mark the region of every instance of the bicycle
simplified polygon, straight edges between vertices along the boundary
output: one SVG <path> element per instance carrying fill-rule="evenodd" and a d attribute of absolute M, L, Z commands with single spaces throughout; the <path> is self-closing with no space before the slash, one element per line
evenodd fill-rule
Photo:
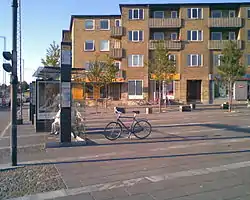
<path fill-rule="evenodd" d="M 132 117 L 121 116 L 121 114 L 125 114 L 125 109 L 123 108 L 116 107 L 115 106 L 114 111 L 117 116 L 117 120 L 115 121 L 113 121 L 107 124 L 104 130 L 104 134 L 105 138 L 112 141 L 113 140 L 115 140 L 120 137 L 121 133 L 123 132 L 123 128 L 125 128 L 128 132 L 128 138 L 130 138 L 131 134 L 133 134 L 139 139 L 144 139 L 148 137 L 151 133 L 152 129 L 151 124 L 145 119 L 139 119 L 135 117 L 139 114 L 140 114 L 140 111 L 132 111 L 134 114 L 134 116 Z M 126 126 L 121 120 L 121 118 L 128 118 L 133 119 L 131 124 L 129 125 L 131 126 Z M 141 136 L 138 134 L 145 130 L 147 130 L 146 134 L 143 136 Z M 109 133 L 109 129 L 111 128 L 112 129 L 111 133 Z M 117 130 L 117 133 L 115 134 L 114 135 L 114 130 Z"/>

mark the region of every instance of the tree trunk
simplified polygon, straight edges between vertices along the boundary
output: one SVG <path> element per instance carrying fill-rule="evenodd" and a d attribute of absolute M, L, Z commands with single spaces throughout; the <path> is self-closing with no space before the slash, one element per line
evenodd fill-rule
<path fill-rule="evenodd" d="M 159 95 L 158 99 L 159 107 L 159 113 L 161 113 L 161 101 L 162 93 L 162 89 L 161 85 L 162 87 L 162 83 L 163 82 L 159 81 L 159 87 L 158 85 L 159 89 Z"/>
<path fill-rule="evenodd" d="M 98 114 L 98 98 L 95 99 L 96 103 L 95 101 L 96 107 L 96 114 Z"/>
<path fill-rule="evenodd" d="M 229 109 L 228 107 L 229 111 L 230 113 L 232 110 L 232 101 L 233 97 L 232 92 L 232 81 L 229 81 Z"/>
<path fill-rule="evenodd" d="M 105 108 L 107 112 L 107 108 L 108 94 L 108 86 L 109 85 L 105 84 L 105 90 L 106 94 L 105 103 Z"/>

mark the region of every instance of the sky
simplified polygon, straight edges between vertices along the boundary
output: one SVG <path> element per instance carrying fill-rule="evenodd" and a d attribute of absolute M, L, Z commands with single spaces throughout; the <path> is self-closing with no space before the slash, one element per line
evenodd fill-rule
<path fill-rule="evenodd" d="M 61 40 L 62 29 L 69 29 L 70 19 L 70 15 L 101 15 L 120 14 L 119 5 L 121 3 L 185 3 L 189 2 L 196 3 L 202 2 L 199 0 L 194 0 L 190 1 L 184 0 L 147 0 L 149 1 L 141 0 L 91 0 L 21 0 L 22 18 L 21 20 L 22 24 L 22 57 L 24 60 L 24 80 L 28 82 L 28 83 L 34 80 L 33 74 L 40 65 L 41 67 L 41 58 L 45 57 L 46 50 L 53 41 L 54 40 L 59 44 Z M 7 50 L 12 51 L 12 0 L 1 0 L 0 9 L 0 35 L 6 37 L 7 41 Z M 3 83 L 3 71 L 2 67 L 3 57 L 1 52 L 0 56 L 0 83 Z M 4 43 L 2 38 L 0 37 L 0 52 L 3 51 Z M 211 0 L 203 2 L 225 2 L 220 0 Z M 240 2 L 240 0 L 227 0 L 226 2 Z M 7 75 L 6 83 L 9 84 L 9 76 Z"/>

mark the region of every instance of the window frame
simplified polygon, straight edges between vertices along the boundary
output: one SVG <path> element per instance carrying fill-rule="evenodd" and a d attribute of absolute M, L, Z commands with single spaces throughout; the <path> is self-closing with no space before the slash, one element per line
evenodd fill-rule
<path fill-rule="evenodd" d="M 222 18 L 222 10 L 212 10 L 211 13 L 211 18 Z M 214 17 L 213 14 L 215 12 L 219 12 L 220 13 L 220 17 Z"/>
<path fill-rule="evenodd" d="M 235 18 L 236 16 L 236 11 L 234 10 L 229 10 L 228 13 L 228 17 L 230 18 Z M 231 14 L 233 11 L 234 15 L 233 17 L 230 16 L 230 12 Z"/>
<path fill-rule="evenodd" d="M 144 67 L 144 55 L 140 54 L 132 54 L 128 55 L 128 67 Z M 139 57 L 138 58 L 138 62 L 139 64 L 138 65 L 134 65 L 134 57 L 137 57 L 135 56 L 141 56 L 142 62 L 141 64 L 143 65 L 140 65 L 139 60 L 140 62 Z M 129 64 L 129 60 L 131 57 L 131 65 Z"/>
<path fill-rule="evenodd" d="M 128 99 L 143 99 L 143 80 L 136 80 L 129 79 L 128 82 Z M 140 81 L 141 83 L 142 88 L 141 89 L 142 93 L 139 95 L 136 94 L 137 88 L 136 90 L 137 81 L 139 82 Z M 134 90 L 135 94 L 133 95 L 129 95 L 130 86 L 129 82 L 134 82 L 134 84 L 135 92 Z"/>
<path fill-rule="evenodd" d="M 250 29 L 248 29 L 247 32 L 247 41 L 250 41 Z"/>
<path fill-rule="evenodd" d="M 250 68 L 250 54 L 247 54 L 246 63 L 248 68 L 249 66 Z"/>
<path fill-rule="evenodd" d="M 165 15 L 164 11 L 154 11 L 153 14 L 153 18 L 162 19 L 166 18 L 165 17 Z M 156 13 L 162 13 L 162 18 L 159 18 L 155 17 Z"/>
<path fill-rule="evenodd" d="M 201 54 L 190 54 L 186 55 L 189 56 L 187 57 L 191 59 L 189 60 L 188 61 L 187 66 L 190 67 L 202 67 L 203 65 L 203 55 Z M 195 56 L 196 56 L 197 65 L 193 65 L 192 61 L 192 57 Z M 199 63 L 199 55 L 200 57 L 200 66 Z M 190 66 L 189 64 L 190 62 Z"/>
<path fill-rule="evenodd" d="M 110 51 L 110 40 L 100 40 L 100 48 L 99 48 L 101 52 L 106 52 Z M 108 49 L 106 50 L 101 50 L 101 44 L 103 41 L 107 41 L 108 43 Z"/>
<path fill-rule="evenodd" d="M 216 67 L 221 65 L 221 57 L 224 55 L 220 54 L 214 54 L 214 66 Z M 218 57 L 218 65 L 216 65 L 216 59 L 215 61 L 216 57 Z"/>
<path fill-rule="evenodd" d="M 203 8 L 187 8 L 187 18 L 189 19 L 203 19 Z M 197 10 L 197 17 L 193 17 L 193 10 Z M 201 9 L 201 17 L 199 18 L 198 14 L 199 12 L 198 13 L 199 9 Z M 191 13 L 191 14 L 190 18 L 189 18 L 188 13 L 188 9 L 190 9 Z"/>
<path fill-rule="evenodd" d="M 203 30 L 192 30 L 187 30 L 187 40 L 189 41 L 195 42 L 194 41 L 196 42 L 203 41 Z M 197 32 L 197 40 L 193 40 L 193 32 Z M 191 35 L 190 33 L 191 36 L 190 41 L 188 38 L 188 32 L 190 31 Z M 199 40 L 199 32 L 201 32 L 201 40 Z"/>
<path fill-rule="evenodd" d="M 105 31 L 110 30 L 110 19 L 100 19 L 99 24 L 100 30 L 101 30 Z M 108 28 L 106 29 L 101 28 L 101 22 L 104 22 L 102 21 L 107 21 L 108 23 Z"/>
<path fill-rule="evenodd" d="M 88 31 L 89 30 L 89 31 L 94 30 L 95 30 L 95 20 L 93 19 L 85 19 L 84 22 L 84 29 Z M 92 29 L 87 29 L 86 26 L 86 21 L 92 21 L 93 25 L 93 28 Z"/>
<path fill-rule="evenodd" d="M 132 14 L 131 19 L 129 15 L 128 18 L 130 20 L 144 20 L 144 9 L 142 8 L 132 8 L 134 9 L 129 9 L 129 10 L 128 14 L 131 10 Z M 138 18 L 135 18 L 134 15 L 134 11 L 137 10 L 138 12 Z M 140 18 L 140 10 L 142 10 L 142 18 Z"/>
<path fill-rule="evenodd" d="M 164 40 L 165 39 L 165 35 L 164 32 L 154 32 L 153 35 L 153 40 L 157 40 L 159 39 L 155 39 L 155 34 L 158 33 L 156 34 L 160 34 L 164 37 L 161 38 L 164 38 L 159 40 Z"/>
<path fill-rule="evenodd" d="M 131 42 L 143 42 L 144 40 L 144 30 L 131 30 L 131 31 L 128 31 L 128 40 Z M 138 40 L 134 40 L 134 32 L 138 32 Z M 142 32 L 142 40 L 140 40 L 140 31 Z M 132 40 L 130 40 L 129 36 L 130 38 L 130 32 L 132 33 Z"/>
<path fill-rule="evenodd" d="M 84 43 L 84 51 L 88 52 L 95 51 L 95 40 L 85 40 Z M 86 49 L 86 42 L 88 41 L 92 41 L 93 43 L 93 49 L 89 50 L 91 49 Z"/>
<path fill-rule="evenodd" d="M 121 61 L 114 61 L 114 63 L 115 67 L 117 63 L 119 63 L 119 67 L 118 65 L 120 71 L 121 67 Z"/>
<path fill-rule="evenodd" d="M 115 27 L 121 27 L 122 26 L 121 23 L 121 19 L 115 19 Z M 119 21 L 119 26 L 117 26 L 116 22 Z"/>
<path fill-rule="evenodd" d="M 220 34 L 220 39 L 218 40 L 222 40 L 222 32 L 211 32 L 211 40 L 216 40 L 214 39 L 213 38 L 213 34 Z"/>
<path fill-rule="evenodd" d="M 170 37 L 172 41 L 174 41 L 178 40 L 178 33 L 176 32 L 171 32 Z M 176 39 L 173 39 L 172 35 L 176 35 Z"/>
<path fill-rule="evenodd" d="M 178 18 L 178 11 L 174 10 L 175 11 L 171 11 L 171 19 L 175 19 Z M 174 18 L 173 17 L 173 13 L 176 13 L 176 17 Z"/>
<path fill-rule="evenodd" d="M 232 31 L 229 31 L 228 34 L 228 40 L 234 40 L 232 41 L 236 40 L 236 33 Z M 232 34 L 234 34 L 234 39 L 230 39 L 230 34 L 234 33 Z"/>
<path fill-rule="evenodd" d="M 247 16 L 245 17 L 248 19 L 250 19 L 250 7 L 246 8 L 247 12 L 246 13 Z"/>

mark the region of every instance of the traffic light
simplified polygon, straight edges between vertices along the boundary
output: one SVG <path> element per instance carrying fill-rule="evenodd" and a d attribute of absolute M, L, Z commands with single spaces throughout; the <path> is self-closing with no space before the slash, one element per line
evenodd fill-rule
<path fill-rule="evenodd" d="M 4 59 L 8 61 L 12 61 L 12 59 L 13 57 L 11 52 L 4 51 L 3 54 Z M 7 72 L 11 72 L 12 70 L 12 65 L 9 63 L 3 63 L 3 69 Z"/>

